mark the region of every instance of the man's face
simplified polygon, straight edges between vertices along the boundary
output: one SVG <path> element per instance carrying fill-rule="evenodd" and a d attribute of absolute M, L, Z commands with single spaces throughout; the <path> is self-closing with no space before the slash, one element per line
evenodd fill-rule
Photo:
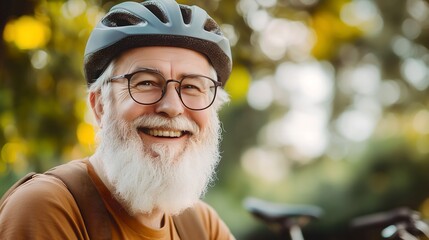
<path fill-rule="evenodd" d="M 114 70 L 114 76 L 133 72 L 142 68 L 149 68 L 158 70 L 166 79 L 180 79 L 183 75 L 196 74 L 210 77 L 216 80 L 216 73 L 205 57 L 197 52 L 188 49 L 168 47 L 146 47 L 134 49 L 125 53 L 117 60 L 117 64 Z M 174 118 L 179 116 L 183 116 L 191 120 L 197 124 L 200 129 L 206 128 L 209 121 L 210 109 L 201 111 L 193 111 L 186 108 L 182 103 L 177 93 L 174 88 L 176 84 L 169 84 L 165 95 L 161 101 L 152 105 L 144 106 L 137 103 L 129 96 L 127 85 L 127 79 L 113 83 L 114 108 L 118 110 L 118 115 L 126 122 L 131 122 L 142 115 L 149 114 L 156 114 L 161 115 L 167 118 Z M 176 147 L 183 150 L 190 136 L 196 133 L 185 131 L 188 129 L 146 129 L 137 129 L 142 140 L 146 146 L 159 143 L 166 144 Z M 179 137 L 167 137 L 168 133 L 181 136 Z"/>
<path fill-rule="evenodd" d="M 220 126 L 216 112 L 212 107 L 201 111 L 190 110 L 183 106 L 173 84 L 169 84 L 165 95 L 160 101 L 152 105 L 142 105 L 135 102 L 130 96 L 128 90 L 127 80 L 110 82 L 112 89 L 110 93 L 103 93 L 105 98 L 100 101 L 100 105 L 94 108 L 100 125 L 100 144 L 95 155 L 103 162 L 104 172 L 117 198 L 126 204 L 131 213 L 148 212 L 157 209 L 172 213 L 177 213 L 195 203 L 204 192 L 211 179 L 219 159 L 218 149 Z M 196 74 L 207 76 L 215 79 L 215 72 L 204 56 L 193 51 L 181 48 L 159 47 L 146 47 L 131 50 L 122 55 L 117 61 L 114 70 L 114 76 L 133 72 L 142 68 L 157 69 L 167 79 L 180 79 L 183 75 Z"/>

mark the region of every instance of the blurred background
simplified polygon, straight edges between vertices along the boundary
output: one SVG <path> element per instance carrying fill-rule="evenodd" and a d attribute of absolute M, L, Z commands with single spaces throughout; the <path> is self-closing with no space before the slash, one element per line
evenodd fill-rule
<path fill-rule="evenodd" d="M 244 210 L 242 203 L 245 197 L 251 196 L 282 203 L 297 204 L 312 204 L 322 207 L 325 213 L 321 219 L 303 230 L 308 239 L 369 239 L 380 239 L 379 233 L 363 237 L 350 229 L 349 224 L 354 217 L 405 206 L 421 212 L 423 217 L 429 217 L 429 70 L 429 3 L 422 0 L 232 0 L 182 1 L 177 2 L 202 6 L 219 23 L 232 44 L 234 63 L 232 75 L 226 87 L 233 101 L 220 112 L 224 128 L 222 147 L 223 159 L 219 167 L 217 184 L 211 188 L 205 199 L 215 207 L 238 239 L 278 239 L 269 229 Z M 43 171 L 57 164 L 90 155 L 95 148 L 92 116 L 87 109 L 86 86 L 82 70 L 82 62 L 85 43 L 91 30 L 109 8 L 119 1 L 95 0 L 23 0 L 0 2 L 0 194 L 27 171 Z"/>

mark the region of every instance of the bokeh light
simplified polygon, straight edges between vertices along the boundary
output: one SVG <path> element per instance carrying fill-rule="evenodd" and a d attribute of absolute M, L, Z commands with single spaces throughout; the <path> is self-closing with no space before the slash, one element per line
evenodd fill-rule
<path fill-rule="evenodd" d="M 43 22 L 31 16 L 23 16 L 15 20 L 8 22 L 5 28 L 3 33 L 3 37 L 6 42 L 14 43 L 19 49 L 26 50 L 40 48 L 46 45 L 50 38 L 51 32 L 49 27 Z"/>

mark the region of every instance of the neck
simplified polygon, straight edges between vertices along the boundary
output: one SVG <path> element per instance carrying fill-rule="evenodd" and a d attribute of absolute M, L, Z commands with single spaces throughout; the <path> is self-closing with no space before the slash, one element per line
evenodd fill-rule
<path fill-rule="evenodd" d="M 151 213 L 140 213 L 133 216 L 142 224 L 148 227 L 155 229 L 160 229 L 164 224 L 163 219 L 164 213 L 158 209 L 154 209 Z M 93 155 L 89 159 L 89 160 L 93 167 L 96 173 L 103 183 L 109 190 L 112 194 L 114 192 L 114 188 L 112 184 L 110 184 L 105 175 L 103 170 L 102 165 L 101 159 L 100 159 Z"/>

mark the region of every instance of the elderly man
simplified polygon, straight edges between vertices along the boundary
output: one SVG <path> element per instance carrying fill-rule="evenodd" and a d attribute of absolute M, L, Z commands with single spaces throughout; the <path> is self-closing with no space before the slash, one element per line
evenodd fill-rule
<path fill-rule="evenodd" d="M 100 226 L 99 233 L 90 232 L 95 222 L 108 227 L 107 239 L 184 239 L 195 231 L 200 231 L 194 223 L 200 224 L 206 239 L 233 239 L 229 230 L 211 207 L 199 200 L 210 182 L 219 159 L 220 124 L 217 113 L 222 104 L 228 101 L 228 97 L 222 87 L 231 73 L 231 55 L 228 41 L 222 34 L 217 24 L 200 7 L 181 5 L 172 0 L 151 0 L 140 3 L 126 2 L 114 6 L 100 22 L 91 34 L 86 47 L 84 68 L 89 90 L 89 101 L 99 128 L 99 144 L 94 155 L 85 159 L 73 161 L 60 167 L 70 175 L 60 178 L 53 174 L 38 174 L 15 189 L 10 195 L 6 196 L 0 208 L 0 239 L 97 239 L 107 231 Z M 101 218 L 82 206 L 80 198 L 92 208 L 100 208 L 89 190 L 92 186 L 101 198 L 101 209 L 108 213 Z M 183 227 L 180 231 L 175 216 L 180 216 L 190 209 L 193 214 L 192 220 L 180 220 L 182 225 L 193 225 Z M 68 182 L 75 182 L 74 177 L 83 182 L 81 187 L 74 187 Z M 89 176 L 89 183 L 81 180 Z M 73 169 L 85 169 L 81 173 Z"/>

